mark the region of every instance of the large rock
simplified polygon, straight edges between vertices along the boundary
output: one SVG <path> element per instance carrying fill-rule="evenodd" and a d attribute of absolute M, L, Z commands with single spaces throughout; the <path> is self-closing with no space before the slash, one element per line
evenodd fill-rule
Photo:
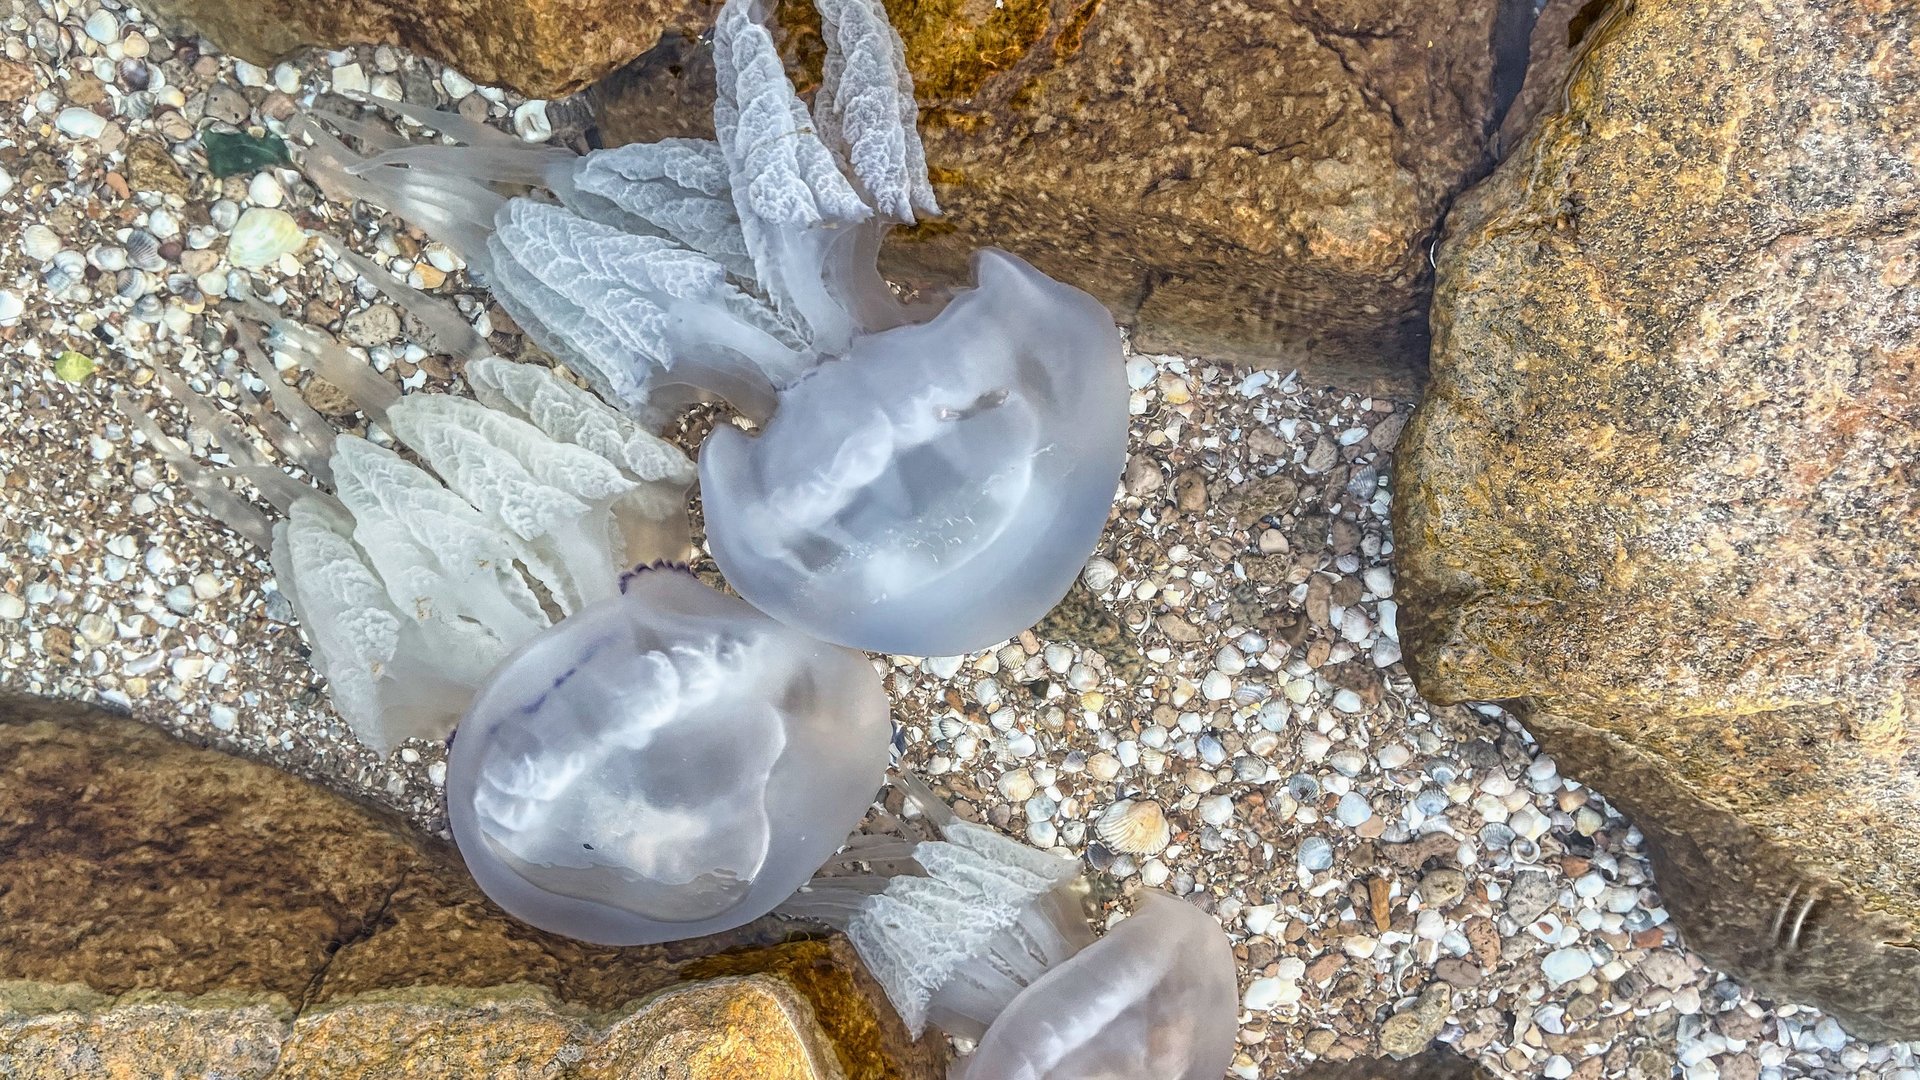
<path fill-rule="evenodd" d="M 89 711 L 0 698 L 0 1043 L 0 1076 L 138 1076 L 141 1055 L 163 1046 L 187 1047 L 180 1075 L 263 1075 L 250 1063 L 279 1061 L 286 1076 L 541 1075 L 542 1062 L 573 1059 L 574 1076 L 646 1075 L 695 1080 L 933 1080 L 944 1061 L 937 1040 L 913 1045 L 843 939 L 809 940 L 770 920 L 721 937 L 625 950 L 592 946 L 540 932 L 511 919 L 480 895 L 447 846 L 416 837 L 404 824 L 266 766 L 189 746 L 136 723 Z M 86 1061 L 133 1064 L 69 1072 Z"/>
<path fill-rule="evenodd" d="M 228 52 L 260 65 L 301 47 L 393 43 L 444 61 L 481 83 L 506 85 L 536 98 L 575 92 L 656 45 L 664 29 L 712 19 L 705 0 L 332 0 L 150 0 L 140 8 L 168 25 L 202 34 Z"/>
<path fill-rule="evenodd" d="M 1637 0 L 1593 27 L 1565 96 L 1489 180 L 1458 201 L 1438 253 L 1432 387 L 1404 437 L 1395 501 L 1403 632 L 1422 692 L 1436 700 L 1515 699 L 1563 769 L 1610 796 L 1652 836 L 1663 890 L 1694 947 L 1765 988 L 1833 1010 L 1865 1034 L 1920 1037 L 1920 563 L 1920 29 L 1909 5 L 1873 0 Z"/>
<path fill-rule="evenodd" d="M 1102 298 L 1147 349 L 1181 350 L 1283 366 L 1305 364 L 1317 376 L 1408 388 L 1424 366 L 1429 243 L 1448 200 L 1485 170 L 1491 134 L 1524 71 L 1533 0 L 1468 0 L 1443 6 L 1411 0 L 1259 1 L 1229 5 L 1139 0 L 889 0 L 888 9 L 906 42 L 931 169 L 945 214 L 890 244 L 889 273 L 916 283 L 961 280 L 972 250 L 1002 246 Z M 676 38 L 598 92 L 598 118 L 608 143 L 710 132 L 710 54 L 689 39 Z M 821 49 L 807 0 L 786 0 L 781 16 L 794 71 L 816 70 Z"/>

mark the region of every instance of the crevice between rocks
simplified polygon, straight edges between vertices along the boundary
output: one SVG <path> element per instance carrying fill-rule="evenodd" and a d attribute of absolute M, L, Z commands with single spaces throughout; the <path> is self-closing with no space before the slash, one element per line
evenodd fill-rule
<path fill-rule="evenodd" d="M 326 956 L 311 975 L 296 1005 L 289 1025 L 295 1024 L 315 1002 L 334 963 L 343 952 L 374 937 L 383 925 L 397 895 L 406 884 L 404 875 L 391 884 L 375 909 L 349 933 L 329 943 Z"/>
<path fill-rule="evenodd" d="M 1541 12 L 1540 0 L 1499 0 L 1490 36 L 1489 51 L 1491 62 L 1489 89 L 1489 108 L 1483 133 L 1489 137 L 1499 129 L 1523 88 L 1530 63 L 1532 34 Z"/>

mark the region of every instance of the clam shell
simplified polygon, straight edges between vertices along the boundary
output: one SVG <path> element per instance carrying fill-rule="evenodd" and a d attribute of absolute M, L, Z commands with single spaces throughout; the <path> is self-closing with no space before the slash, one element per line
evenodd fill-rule
<path fill-rule="evenodd" d="M 222 231 L 231 230 L 237 222 L 240 214 L 240 207 L 235 201 L 223 198 L 214 202 L 209 209 L 209 219 L 214 226 Z"/>
<path fill-rule="evenodd" d="M 120 298 L 132 300 L 145 296 L 153 291 L 153 280 L 147 272 L 134 268 L 121 270 L 117 277 L 116 292 Z"/>
<path fill-rule="evenodd" d="M 41 262 L 49 262 L 63 247 L 61 239 L 52 229 L 41 223 L 35 223 L 27 226 L 22 233 L 23 251 L 31 258 Z"/>
<path fill-rule="evenodd" d="M 1111 804 L 1095 821 L 1096 832 L 1106 845 L 1116 851 L 1140 855 L 1156 854 L 1165 849 L 1171 840 L 1171 827 L 1160 804 L 1150 799 L 1127 799 Z"/>
<path fill-rule="evenodd" d="M 159 254 L 159 240 L 144 230 L 137 229 L 130 232 L 125 242 L 125 246 L 128 262 L 139 269 L 156 272 L 163 270 L 166 265 L 165 261 Z"/>
<path fill-rule="evenodd" d="M 241 214 L 230 235 L 228 245 L 228 259 L 235 266 L 251 269 L 263 268 L 278 260 L 280 256 L 300 250 L 306 244 L 307 236 L 290 215 L 278 209 L 254 207 Z"/>
<path fill-rule="evenodd" d="M 117 272 L 125 269 L 129 263 L 128 253 L 125 249 L 115 245 L 95 245 L 87 251 L 87 262 L 103 271 Z"/>

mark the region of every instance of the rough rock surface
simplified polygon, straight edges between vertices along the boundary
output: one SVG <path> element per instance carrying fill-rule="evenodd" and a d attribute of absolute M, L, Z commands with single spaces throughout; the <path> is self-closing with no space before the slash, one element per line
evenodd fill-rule
<path fill-rule="evenodd" d="M 343 0 L 318 4 L 305 0 L 149 0 L 141 9 L 170 24 L 200 33 L 228 52 L 261 65 L 303 46 L 335 46 L 355 43 L 399 45 L 442 59 L 481 83 L 507 85 L 536 98 L 575 92 L 658 44 L 663 28 L 685 21 L 711 20 L 706 0 L 513 0 L 503 3 L 474 0 Z"/>
<path fill-rule="evenodd" d="M 1920 852 L 1914 818 L 1920 806 L 1920 565 L 1920 23 L 1910 5 L 1880 2 L 1643 0 L 1594 29 L 1559 115 L 1548 115 L 1491 178 L 1459 201 L 1440 248 L 1431 393 L 1406 431 L 1395 502 L 1406 639 L 1423 694 L 1442 701 L 1516 699 L 1561 767 L 1607 795 L 1653 837 L 1662 886 L 1693 947 L 1769 990 L 1837 1012 L 1860 1032 L 1920 1037 Z"/>
<path fill-rule="evenodd" d="M 969 254 L 998 245 L 1097 295 L 1136 330 L 1142 349 L 1202 353 L 1277 366 L 1305 365 L 1318 376 L 1406 388 L 1424 366 L 1429 241 L 1450 198 L 1484 171 L 1492 132 L 1524 66 L 1531 0 L 1473 0 L 1444 7 L 1404 0 L 1171 4 L 1149 0 L 895 0 L 887 6 L 906 43 L 932 173 L 945 214 L 891 244 L 889 273 L 914 282 L 963 281 Z M 678 37 L 600 90 L 598 116 L 607 144 L 700 132 L 711 95 L 707 53 Z M 810 5 L 789 0 L 782 14 L 795 70 L 816 69 L 820 50 Z"/>
<path fill-rule="evenodd" d="M 938 1074 L 939 1048 L 911 1044 L 842 940 L 793 940 L 792 925 L 757 924 L 729 935 L 659 947 L 612 949 L 569 941 L 516 923 L 480 896 L 445 846 L 419 840 L 399 822 L 266 766 L 186 745 L 141 724 L 71 707 L 0 699 L 0 989 L 0 1075 L 117 1075 L 61 1071 L 73 1053 L 138 1064 L 147 1048 L 173 1039 L 240 1075 L 254 1075 L 248 1062 L 278 1060 L 285 1076 L 504 1075 L 551 1060 L 574 1059 L 567 1076 L 636 1075 L 694 1078 L 931 1078 Z"/>

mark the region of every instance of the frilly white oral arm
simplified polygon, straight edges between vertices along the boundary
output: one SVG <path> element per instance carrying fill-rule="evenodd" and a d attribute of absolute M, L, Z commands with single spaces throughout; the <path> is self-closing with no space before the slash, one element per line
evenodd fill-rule
<path fill-rule="evenodd" d="M 313 645 L 315 667 L 330 680 L 338 709 L 365 743 L 384 753 L 406 737 L 444 737 L 474 692 L 508 653 L 562 616 L 615 593 L 623 573 L 635 564 L 685 557 L 688 532 L 684 497 L 694 472 L 684 455 L 592 396 L 540 368 L 483 356 L 466 367 L 481 402 L 435 394 L 404 396 L 325 334 L 289 323 L 262 306 L 255 313 L 273 319 L 271 342 L 344 388 L 362 411 L 417 452 L 432 473 L 365 439 L 337 434 L 282 381 L 248 326 L 239 331 L 241 351 L 265 383 L 278 416 L 250 389 L 239 392 L 240 402 L 288 463 L 304 469 L 322 488 L 290 477 L 210 402 L 163 369 L 161 383 L 225 452 L 230 465 L 201 464 L 125 394 L 116 401 L 177 469 L 196 499 L 228 525 L 270 552 L 277 576 Z M 254 486 L 285 518 L 277 524 L 234 488 L 235 479 Z"/>

